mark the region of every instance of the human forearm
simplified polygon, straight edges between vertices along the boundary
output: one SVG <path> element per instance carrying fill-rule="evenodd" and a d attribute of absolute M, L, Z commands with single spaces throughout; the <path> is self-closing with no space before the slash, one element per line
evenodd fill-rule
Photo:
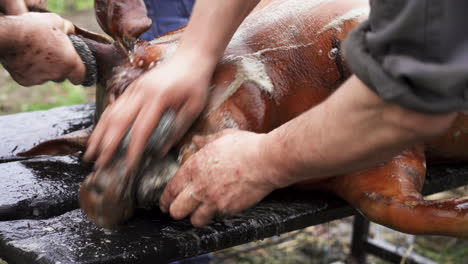
<path fill-rule="evenodd" d="M 410 111 L 395 105 L 386 104 L 354 76 L 325 102 L 266 135 L 263 144 L 269 148 L 264 153 L 265 157 L 275 164 L 279 171 L 276 178 L 271 179 L 277 186 L 286 186 L 304 180 L 319 179 L 351 172 L 374 166 L 389 159 L 402 151 L 405 147 L 442 132 L 450 125 L 455 115 L 451 114 L 439 115 L 426 115 Z"/>
<path fill-rule="evenodd" d="M 177 51 L 185 54 L 189 53 L 197 56 L 201 56 L 204 61 L 209 61 L 212 63 L 216 63 L 222 55 L 233 34 L 244 19 L 258 3 L 259 0 L 246 1 L 240 0 L 227 0 L 223 1 L 211 0 L 197 0 L 193 12 Z"/>

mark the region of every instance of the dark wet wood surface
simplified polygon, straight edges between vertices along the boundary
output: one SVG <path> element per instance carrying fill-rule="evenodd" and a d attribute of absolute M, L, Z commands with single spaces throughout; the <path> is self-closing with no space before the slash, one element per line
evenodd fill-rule
<path fill-rule="evenodd" d="M 327 194 L 304 192 L 289 189 L 275 192 L 255 207 L 238 216 L 221 219 L 204 228 L 193 228 L 188 221 L 175 221 L 157 211 L 138 211 L 136 216 L 128 223 L 116 231 L 103 230 L 86 220 L 79 209 L 77 198 L 79 184 L 89 172 L 89 168 L 76 157 L 41 157 L 30 159 L 19 158 L 14 155 L 42 141 L 89 126 L 92 122 L 93 105 L 81 105 L 38 112 L 18 114 L 0 117 L 0 257 L 10 263 L 163 263 L 229 247 L 340 218 L 356 213 L 342 201 Z M 468 184 L 468 165 L 452 164 L 430 167 L 424 193 L 432 193 Z"/>

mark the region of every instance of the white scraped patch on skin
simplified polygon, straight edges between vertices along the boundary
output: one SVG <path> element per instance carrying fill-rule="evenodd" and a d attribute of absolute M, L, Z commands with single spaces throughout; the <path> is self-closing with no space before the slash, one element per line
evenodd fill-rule
<path fill-rule="evenodd" d="M 262 43 L 255 43 L 264 46 L 274 43 L 278 46 L 265 48 L 248 54 L 230 55 L 223 58 L 222 63 L 233 63 L 236 67 L 237 72 L 234 80 L 220 97 L 206 113 L 209 114 L 215 110 L 234 94 L 245 83 L 251 83 L 256 85 L 261 91 L 266 93 L 270 96 L 274 96 L 275 88 L 273 82 L 268 74 L 263 55 L 268 52 L 284 51 L 302 48 L 306 48 L 316 43 L 294 43 L 295 36 L 312 29 L 312 25 L 305 23 L 299 14 L 305 13 L 317 6 L 333 0 L 317 0 L 313 1 L 295 0 L 277 0 L 272 2 L 262 9 L 251 14 L 241 25 L 234 35 L 227 49 L 228 53 L 236 53 L 235 50 L 248 49 L 247 45 L 251 44 L 253 37 L 260 32 L 270 32 L 267 38 L 261 40 Z"/>
<path fill-rule="evenodd" d="M 240 127 L 238 123 L 233 119 L 231 114 L 227 112 L 223 112 L 222 115 L 222 117 L 220 121 L 222 123 L 218 124 L 221 126 L 219 127 L 225 128 L 236 129 L 240 129 Z"/>
<path fill-rule="evenodd" d="M 274 86 L 272 81 L 270 77 L 267 72 L 266 67 L 264 63 L 258 55 L 254 54 L 247 54 L 249 55 L 235 56 L 228 56 L 222 61 L 227 62 L 233 62 L 236 66 L 236 74 L 234 79 L 229 85 L 226 89 L 224 93 L 215 101 L 207 112 L 207 116 L 208 115 L 217 109 L 227 100 L 245 83 L 251 83 L 256 85 L 260 90 L 265 92 L 270 95 L 272 95 L 274 90 Z"/>
<path fill-rule="evenodd" d="M 268 94 L 272 94 L 274 87 L 271 79 L 266 70 L 266 66 L 265 65 L 258 56 L 252 55 L 247 55 L 245 56 L 241 56 L 237 62 L 235 63 L 237 67 L 237 71 L 235 81 L 231 85 L 236 91 L 239 87 L 239 86 L 245 82 L 250 82 L 255 84 L 263 91 L 267 92 Z"/>
<path fill-rule="evenodd" d="M 305 13 L 315 7 L 322 4 L 332 1 L 333 0 L 317 0 L 313 1 L 305 0 L 277 0 L 271 2 L 269 5 L 258 11 L 256 11 L 246 18 L 234 35 L 230 45 L 243 45 L 245 40 L 249 39 L 258 32 L 266 30 L 272 31 L 270 37 L 279 40 L 280 45 L 288 44 L 286 43 L 281 44 L 281 39 L 282 40 L 286 41 L 290 40 L 289 36 L 298 33 L 303 32 L 303 30 L 308 28 L 307 23 L 287 23 L 283 18 L 294 18 L 298 20 L 303 20 L 297 14 Z M 255 15 L 259 12 L 269 15 Z M 297 28 L 298 24 L 304 28 Z M 296 25 L 296 26 L 291 26 L 291 24 Z"/>
<path fill-rule="evenodd" d="M 368 15 L 370 11 L 370 7 L 359 7 L 361 8 L 356 8 L 349 11 L 343 15 L 338 17 L 323 27 L 318 33 L 319 34 L 320 34 L 327 31 L 331 29 L 337 30 L 339 32 L 343 31 L 342 30 L 342 26 L 348 21 L 356 19 L 360 17 L 363 17 Z"/>
<path fill-rule="evenodd" d="M 287 45 L 271 48 L 266 48 L 249 54 L 241 55 L 230 55 L 225 57 L 226 62 L 227 61 L 234 60 L 244 57 L 249 56 L 257 57 L 259 60 L 263 54 L 269 52 L 281 51 L 285 51 L 302 48 L 306 48 L 316 43 L 317 42 L 312 42 L 308 43 L 303 43 L 299 44 Z"/>
<path fill-rule="evenodd" d="M 226 89 L 223 95 L 216 100 L 207 112 L 208 115 L 217 109 L 227 100 L 245 83 L 250 83 L 254 84 L 263 92 L 273 97 L 274 91 L 274 85 L 272 80 L 267 71 L 262 55 L 267 52 L 286 51 L 295 49 L 306 48 L 316 43 L 311 41 L 311 43 L 307 43 L 281 46 L 272 48 L 266 48 L 249 54 L 239 55 L 230 55 L 223 58 L 222 63 L 234 63 L 236 66 L 236 74 L 235 78 Z"/>

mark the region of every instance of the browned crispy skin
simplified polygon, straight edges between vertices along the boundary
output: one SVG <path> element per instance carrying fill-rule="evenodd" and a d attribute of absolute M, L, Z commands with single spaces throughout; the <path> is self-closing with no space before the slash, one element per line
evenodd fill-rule
<path fill-rule="evenodd" d="M 468 197 L 436 201 L 425 201 L 420 192 L 424 183 L 426 170 L 423 145 L 419 145 L 405 151 L 390 161 L 377 167 L 353 174 L 338 176 L 329 180 L 316 183 L 304 183 L 298 186 L 299 188 L 324 190 L 331 191 L 345 200 L 372 221 L 405 233 L 420 234 L 443 235 L 468 238 Z"/>
<path fill-rule="evenodd" d="M 352 11 L 368 6 L 366 1 L 329 1 L 314 6 L 315 1 L 303 1 L 303 8 L 297 8 L 289 14 L 285 10 L 278 11 L 287 0 L 264 0 L 247 20 L 229 46 L 222 61 L 218 65 L 212 79 L 213 88 L 206 110 L 178 146 L 183 161 L 198 150 L 191 143 L 192 135 L 208 135 L 226 128 L 234 128 L 260 132 L 268 132 L 323 101 L 351 75 L 340 53 L 340 45 L 350 30 L 362 20 L 363 16 L 340 20 Z M 463 237 L 468 237 L 468 202 L 466 198 L 437 201 L 425 201 L 420 193 L 425 177 L 425 166 L 424 147 L 420 145 L 407 150 L 390 161 L 374 168 L 357 173 L 339 176 L 320 182 L 304 182 L 295 187 L 312 190 L 325 190 L 335 193 L 373 221 L 407 233 L 445 235 Z M 98 93 L 98 115 L 123 92 L 132 81 L 149 69 L 155 67 L 174 50 L 183 29 L 168 34 L 150 42 L 138 41 L 134 46 L 133 56 L 129 59 L 122 49 L 126 41 L 141 33 L 148 25 L 137 21 L 133 18 L 146 15 L 140 0 L 127 1 L 128 5 L 116 0 L 96 0 L 96 11 L 100 26 L 120 43 L 112 46 L 91 44 L 98 59 L 98 65 L 101 69 Z M 447 133 L 429 142 L 427 154 L 430 160 L 468 160 L 468 116 L 460 114 L 453 126 Z M 105 201 L 113 197 L 112 190 L 121 186 L 108 175 L 93 174 L 85 181 L 100 191 L 82 188 L 81 204 L 88 216 L 100 223 L 107 222 L 93 213 L 99 207 L 105 208 Z M 262 75 L 246 76 L 244 71 L 249 64 L 263 67 L 274 89 L 270 90 L 257 78 Z M 131 215 L 133 205 L 123 204 L 119 215 L 112 215 L 112 210 L 106 210 L 105 214 L 111 223 L 119 223 Z M 261 23 L 273 12 L 278 19 L 266 24 Z M 232 85 L 241 77 L 246 79 L 236 87 Z"/>

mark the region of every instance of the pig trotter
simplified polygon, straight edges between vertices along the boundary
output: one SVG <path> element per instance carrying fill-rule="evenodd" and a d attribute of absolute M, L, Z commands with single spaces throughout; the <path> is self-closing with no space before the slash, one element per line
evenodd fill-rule
<path fill-rule="evenodd" d="M 112 228 L 128 219 L 133 213 L 135 207 L 139 205 L 146 207 L 156 204 L 163 189 L 177 169 L 177 164 L 175 160 L 168 157 L 161 158 L 159 153 L 161 148 L 170 136 L 175 116 L 175 112 L 171 110 L 167 110 L 163 115 L 158 125 L 150 137 L 145 147 L 142 159 L 137 169 L 133 170 L 128 168 L 125 161 L 125 157 L 129 146 L 131 135 L 131 130 L 128 131 L 121 142 L 111 162 L 107 167 L 99 169 L 87 177 L 80 189 L 80 205 L 89 218 L 93 220 L 99 225 L 108 228 Z"/>

